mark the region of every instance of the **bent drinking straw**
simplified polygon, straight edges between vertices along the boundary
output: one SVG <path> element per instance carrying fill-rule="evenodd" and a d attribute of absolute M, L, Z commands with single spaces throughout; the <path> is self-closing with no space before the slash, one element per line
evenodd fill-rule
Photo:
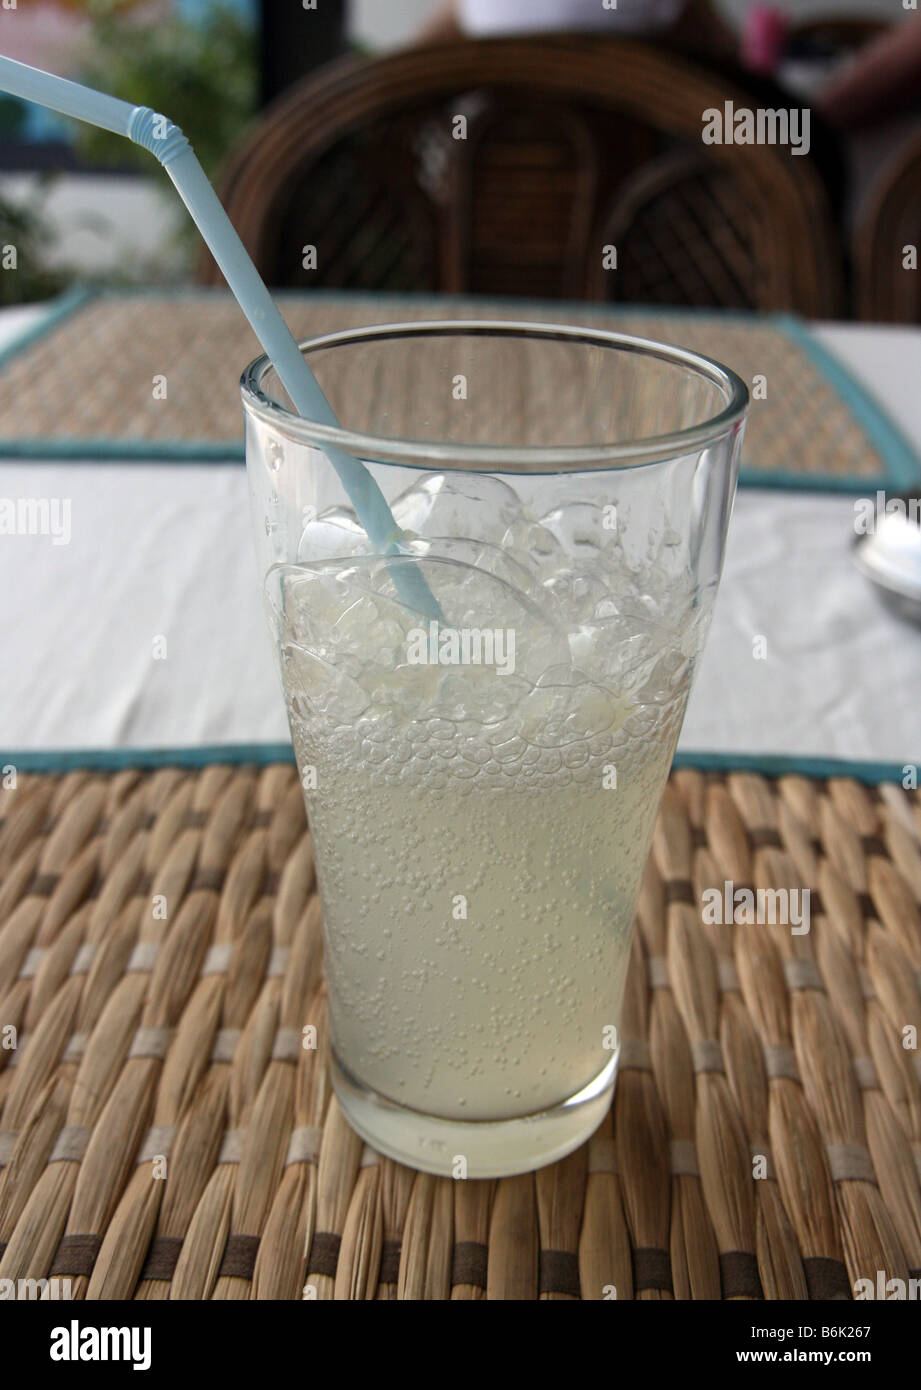
<path fill-rule="evenodd" d="M 249 256 L 183 132 L 162 115 L 0 55 L 0 90 L 126 137 L 155 155 L 168 173 L 300 415 L 336 428 L 339 422 Z M 333 465 L 372 544 L 386 554 L 399 554 L 399 529 L 374 478 L 360 461 L 330 444 L 323 448 Z M 438 620 L 442 616 L 436 600 L 416 564 L 393 565 L 392 577 L 405 602 Z"/>

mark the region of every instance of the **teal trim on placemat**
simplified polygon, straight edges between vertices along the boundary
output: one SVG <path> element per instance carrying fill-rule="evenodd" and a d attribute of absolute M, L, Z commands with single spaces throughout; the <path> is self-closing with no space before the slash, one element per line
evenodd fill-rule
<path fill-rule="evenodd" d="M 23 773 L 63 773 L 75 770 L 116 771 L 128 768 L 151 769 L 167 766 L 198 768 L 214 764 L 262 766 L 281 762 L 294 764 L 293 746 L 289 743 L 249 743 L 245 744 L 220 744 L 171 748 L 130 748 L 69 750 L 0 751 L 0 776 L 10 766 Z M 673 767 L 720 772 L 747 771 L 770 777 L 797 775 L 813 778 L 849 777 L 872 786 L 881 782 L 902 782 L 907 768 L 919 765 L 773 754 L 713 753 L 682 751 L 675 755 Z"/>
<path fill-rule="evenodd" d="M 82 437 L 46 439 L 0 439 L 0 459 L 16 459 L 53 463 L 65 461 L 95 462 L 104 464 L 130 462 L 173 463 L 241 463 L 245 459 L 243 441 L 220 443 L 197 441 L 120 440 L 109 438 Z M 62 324 L 79 310 L 101 298 L 162 297 L 167 293 L 174 293 L 186 298 L 214 295 L 226 297 L 227 292 L 218 288 L 186 286 L 173 291 L 165 291 L 161 288 L 141 287 L 127 291 L 110 291 L 91 286 L 77 285 L 50 302 L 46 313 L 12 340 L 0 353 L 0 372 L 5 365 Z"/>
<path fill-rule="evenodd" d="M 839 777 L 847 777 L 869 784 L 892 781 L 902 783 L 907 767 L 918 768 L 921 764 L 909 762 L 902 764 L 877 761 L 861 761 L 796 755 L 686 752 L 678 751 L 673 761 L 673 769 L 689 768 L 701 771 L 732 772 L 750 772 L 773 778 L 792 775 L 821 779 Z"/>
<path fill-rule="evenodd" d="M 262 744 L 223 744 L 167 748 L 136 748 L 0 751 L 0 777 L 6 767 L 13 767 L 21 773 L 62 773 L 78 770 L 111 772 L 131 768 L 148 770 L 168 766 L 199 768 L 215 764 L 241 765 L 245 764 L 266 765 L 280 762 L 295 763 L 293 747 L 290 743 L 266 743 Z"/>
<path fill-rule="evenodd" d="M 794 315 L 778 316 L 776 321 L 811 360 L 837 393 L 846 400 L 848 406 L 876 450 L 888 465 L 891 474 L 884 485 L 902 490 L 918 486 L 921 481 L 921 460 L 900 429 L 868 390 Z M 861 480 L 864 490 L 872 485 L 872 480 Z"/>
<path fill-rule="evenodd" d="M 0 462 L 22 459 L 31 462 L 53 464 L 63 462 L 109 465 L 122 463 L 179 464 L 231 464 L 236 468 L 245 461 L 243 442 L 232 444 L 187 441 L 117 440 L 109 438 L 97 439 L 88 437 L 79 439 L 33 440 L 0 440 Z"/>
<path fill-rule="evenodd" d="M 12 341 L 0 351 L 0 370 L 12 359 L 59 325 L 77 310 L 95 298 L 100 292 L 90 287 L 76 285 L 48 302 L 47 310 L 37 321 L 14 337 Z M 20 308 L 36 306 L 17 305 L 12 307 Z"/>
<path fill-rule="evenodd" d="M 679 315 L 714 322 L 768 326 L 783 332 L 811 361 L 854 416 L 887 468 L 884 473 L 865 477 L 752 470 L 741 467 L 739 486 L 765 489 L 865 495 L 878 489 L 904 491 L 921 484 L 921 459 L 883 407 L 840 361 L 819 342 L 800 319 L 790 314 L 757 315 L 745 311 L 671 306 L 542 300 L 490 295 L 487 302 L 506 308 L 542 312 L 550 323 L 572 310 L 588 318 L 616 316 L 672 317 Z M 27 440 L 0 439 L 0 459 L 22 459 L 38 462 L 82 461 L 103 463 L 136 462 L 184 464 L 236 464 L 245 461 L 243 440 L 220 442 L 56 438 Z M 41 319 L 0 352 L 0 368 L 90 302 L 102 298 L 227 298 L 230 292 L 220 287 L 180 286 L 175 288 L 143 287 L 113 291 L 81 286 L 64 293 Z M 311 301 L 324 303 L 365 301 L 370 297 L 383 305 L 418 304 L 420 300 L 437 300 L 447 314 L 453 306 L 471 309 L 471 296 L 341 290 L 281 291 L 276 296 L 280 303 Z"/>

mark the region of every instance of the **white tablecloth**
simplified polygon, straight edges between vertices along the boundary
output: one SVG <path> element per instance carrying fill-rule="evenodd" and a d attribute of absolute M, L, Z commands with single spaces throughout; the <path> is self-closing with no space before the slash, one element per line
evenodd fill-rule
<path fill-rule="evenodd" d="M 0 462 L 0 497 L 71 498 L 71 543 L 55 547 L 49 537 L 0 536 L 0 751 L 273 742 L 287 739 L 285 717 L 259 598 L 244 472 L 241 466 Z M 785 754 L 905 763 L 921 761 L 921 632 L 897 620 L 881 604 L 849 561 L 855 502 L 850 497 L 743 489 L 737 497 L 721 594 L 680 742 L 683 750 Z M 877 395 L 921 453 L 921 332 L 898 329 L 824 325 L 818 334 Z M 11 310 L 0 317 L 0 347 L 36 313 Z M 753 656 L 754 638 L 766 638 L 766 659 Z M 166 638 L 166 658 L 154 659 L 154 642 Z"/>

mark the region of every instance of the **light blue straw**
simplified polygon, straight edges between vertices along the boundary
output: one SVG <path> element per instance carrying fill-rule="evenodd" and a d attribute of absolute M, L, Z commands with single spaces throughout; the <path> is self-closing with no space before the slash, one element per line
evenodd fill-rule
<path fill-rule="evenodd" d="M 338 427 L 339 422 L 207 178 L 183 132 L 162 115 L 0 55 L 0 90 L 126 137 L 152 153 L 166 169 L 297 410 L 304 417 L 321 424 Z M 378 484 L 361 461 L 329 444 L 323 449 L 336 471 L 372 544 L 383 554 L 400 554 L 399 530 Z M 440 620 L 441 610 L 416 564 L 392 566 L 392 577 L 405 602 Z"/>

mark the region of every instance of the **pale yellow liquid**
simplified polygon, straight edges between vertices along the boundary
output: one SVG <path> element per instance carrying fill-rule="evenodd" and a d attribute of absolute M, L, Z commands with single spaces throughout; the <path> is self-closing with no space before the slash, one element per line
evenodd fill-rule
<path fill-rule="evenodd" d="M 573 770 L 563 767 L 539 786 L 485 786 L 457 777 L 445 789 L 391 785 L 345 767 L 318 766 L 318 788 L 307 796 L 325 916 L 333 1044 L 351 1075 L 380 1094 L 424 1113 L 462 1120 L 506 1119 L 549 1108 L 580 1091 L 611 1059 L 629 954 L 633 909 L 657 806 L 673 749 L 675 720 L 665 719 L 653 738 L 619 756 L 616 787 L 603 787 L 604 763 L 596 758 Z"/>

